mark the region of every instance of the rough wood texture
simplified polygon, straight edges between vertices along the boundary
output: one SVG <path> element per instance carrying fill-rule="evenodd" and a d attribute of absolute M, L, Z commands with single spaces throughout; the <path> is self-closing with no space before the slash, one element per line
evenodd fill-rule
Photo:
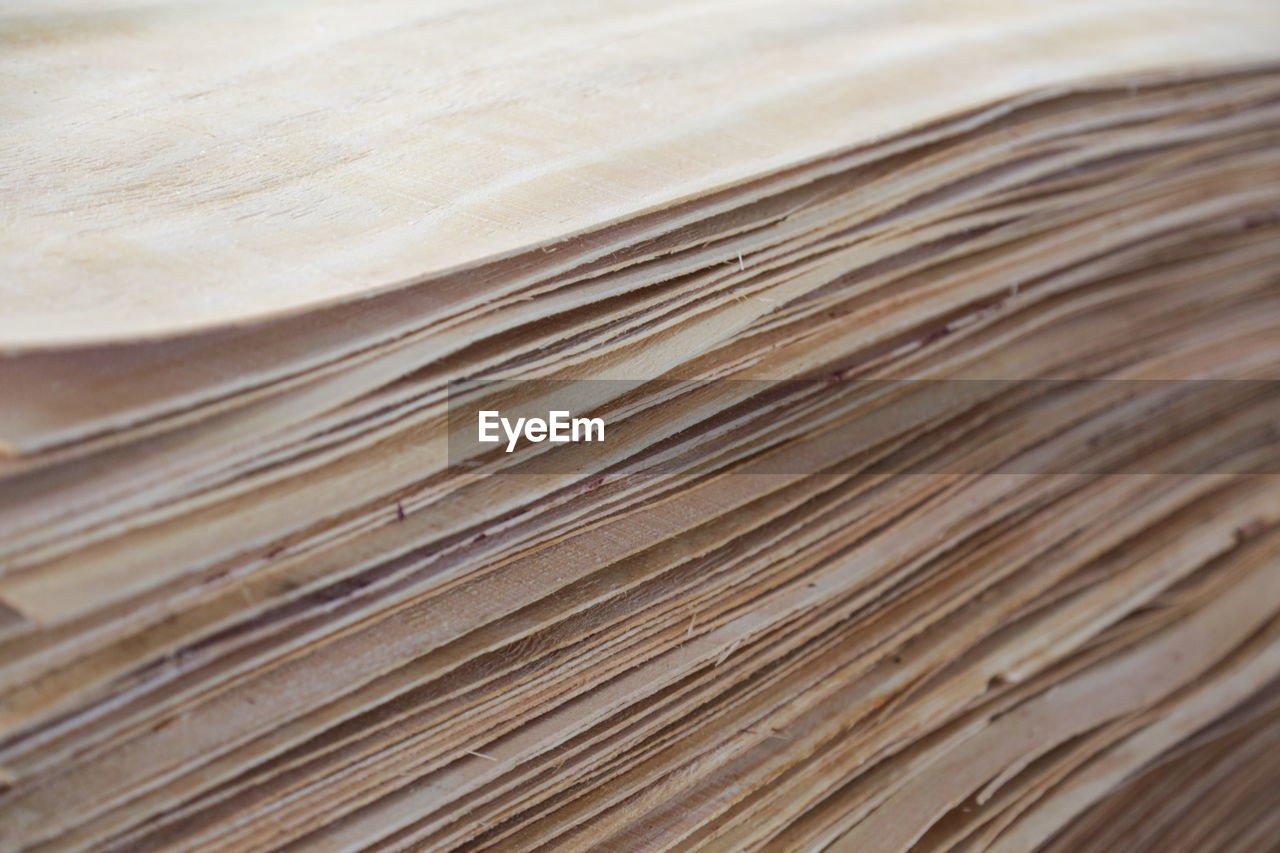
<path fill-rule="evenodd" d="M 1005 851 L 1262 849 L 1275 831 L 1280 656 L 1280 63 L 1273 4 L 780 3 L 707 5 L 89 4 L 6 6 L 8 145 L 0 353 L 0 850 L 558 850 Z M 467 440 L 478 408 L 599 414 L 608 440 L 566 454 L 538 443 L 511 454 Z"/>

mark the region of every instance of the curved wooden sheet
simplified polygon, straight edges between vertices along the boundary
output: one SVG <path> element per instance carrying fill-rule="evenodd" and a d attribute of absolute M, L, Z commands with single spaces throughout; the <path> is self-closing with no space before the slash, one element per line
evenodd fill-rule
<path fill-rule="evenodd" d="M 0 10 L 0 139 L 0 348 L 13 350 L 173 336 L 356 298 L 487 262 L 663 207 L 1016 93 L 1090 78 L 1256 62 L 1276 56 L 1280 21 L 1273 1 L 1082 0 L 1074 3 L 966 2 L 574 2 L 168 3 L 18 0 Z"/>

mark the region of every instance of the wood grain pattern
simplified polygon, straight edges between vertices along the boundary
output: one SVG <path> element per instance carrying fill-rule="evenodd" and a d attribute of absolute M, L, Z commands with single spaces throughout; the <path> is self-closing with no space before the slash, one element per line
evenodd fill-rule
<path fill-rule="evenodd" d="M 0 155 L 0 346 L 10 349 L 167 336 L 367 295 L 551 242 L 902 131 L 926 121 L 1035 88 L 1072 85 L 1083 79 L 1273 59 L 1280 23 L 1271 0 L 1229 0 L 1217 3 L 1096 0 L 1060 5 L 1016 2 L 574 3 L 302 3 L 94 2 L 7 3 L 0 14 L 4 91 Z"/>
<path fill-rule="evenodd" d="M 0 9 L 6 110 L 0 280 L 0 851 L 808 851 L 1257 850 L 1274 833 L 1280 671 L 1280 56 L 1273 3 L 479 3 L 20 2 Z M 477 409 L 520 414 L 567 409 L 607 420 L 607 441 L 568 448 L 526 441 L 515 454 L 469 440 Z"/>

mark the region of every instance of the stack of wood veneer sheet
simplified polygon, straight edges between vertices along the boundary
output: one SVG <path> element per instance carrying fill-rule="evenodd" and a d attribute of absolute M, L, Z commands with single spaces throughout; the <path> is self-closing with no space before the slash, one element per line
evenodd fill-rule
<path fill-rule="evenodd" d="M 1263 850 L 1280 835 L 1280 88 L 1280 10 L 1274 2 L 412 3 L 12 2 L 2 8 L 0 193 L 0 850 L 1003 850 Z M 481 443 L 479 414 L 559 411 L 603 423 L 598 441 Z"/>

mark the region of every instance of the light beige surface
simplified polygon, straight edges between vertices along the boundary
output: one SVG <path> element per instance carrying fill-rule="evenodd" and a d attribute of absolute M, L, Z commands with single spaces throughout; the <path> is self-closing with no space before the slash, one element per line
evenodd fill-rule
<path fill-rule="evenodd" d="M 1018 2 L 519 3 L 29 2 L 5 3 L 0 18 L 0 348 L 13 349 L 165 335 L 276 314 L 373 292 L 509 254 L 911 127 L 919 122 L 1035 88 L 1115 75 L 1267 61 L 1280 53 L 1280 14 L 1273 0 L 1036 3 Z"/>
<path fill-rule="evenodd" d="M 1280 376 L 1280 65 L 1252 72 L 1092 77 L 1027 91 L 878 143 L 764 176 L 686 205 L 354 303 L 176 339 L 0 355 L 0 535 L 0 850 L 231 850 L 895 850 L 918 838 L 933 849 L 1033 849 L 1083 811 L 1147 799 L 1119 789 L 1212 735 L 1276 742 L 1249 719 L 1280 706 L 1280 452 L 1276 384 L 1212 381 L 1145 401 L 1130 382 L 980 383 L 920 401 L 909 379 L 1265 379 Z M 543 468 L 548 449 L 444 452 L 472 408 L 543 409 L 563 407 L 606 417 L 609 438 L 578 464 Z M 1252 816 L 1279 764 L 1209 744 L 1240 772 L 1198 779 L 1217 817 L 1197 826 L 1264 837 Z M 452 379 L 535 376 L 640 380 L 469 391 Z M 320 243 L 293 249 L 305 260 L 337 248 Z"/>

